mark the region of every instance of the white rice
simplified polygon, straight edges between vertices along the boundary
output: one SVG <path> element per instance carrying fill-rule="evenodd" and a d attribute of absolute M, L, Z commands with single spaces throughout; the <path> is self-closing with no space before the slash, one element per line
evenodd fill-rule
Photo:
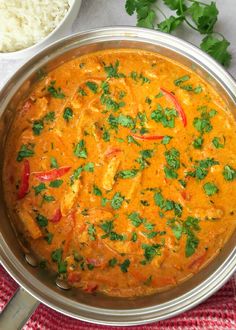
<path fill-rule="evenodd" d="M 69 0 L 0 0 L 0 52 L 11 52 L 26 48 L 38 42 L 46 37 L 50 32 L 54 30 L 64 17 L 69 9 Z"/>

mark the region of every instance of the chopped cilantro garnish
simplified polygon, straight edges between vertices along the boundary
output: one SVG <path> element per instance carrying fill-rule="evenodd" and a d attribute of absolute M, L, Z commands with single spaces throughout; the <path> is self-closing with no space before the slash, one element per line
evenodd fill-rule
<path fill-rule="evenodd" d="M 137 212 L 133 212 L 131 213 L 130 213 L 128 217 L 131 222 L 133 226 L 138 227 L 146 221 L 146 219 L 141 217 L 139 213 Z"/>
<path fill-rule="evenodd" d="M 232 180 L 236 179 L 236 170 L 232 167 L 228 165 L 226 165 L 225 167 L 224 165 L 223 175 L 226 181 L 234 181 Z"/>
<path fill-rule="evenodd" d="M 95 95 L 97 93 L 98 87 L 97 83 L 89 81 L 87 83 L 86 81 L 86 85 Z"/>
<path fill-rule="evenodd" d="M 88 227 L 88 229 L 87 229 L 90 240 L 96 240 L 96 229 L 94 225 L 95 224 L 89 224 Z"/>
<path fill-rule="evenodd" d="M 185 75 L 175 80 L 174 83 L 177 87 L 178 86 L 182 85 L 182 83 L 187 81 L 191 78 L 190 77 L 189 75 Z"/>
<path fill-rule="evenodd" d="M 128 272 L 128 269 L 130 265 L 130 260 L 129 259 L 125 259 L 123 263 L 119 265 L 121 266 L 120 267 L 121 271 L 125 273 Z"/>
<path fill-rule="evenodd" d="M 119 178 L 126 179 L 134 178 L 137 175 L 138 171 L 137 169 L 132 169 L 128 170 L 123 170 L 119 171 L 117 175 Z"/>
<path fill-rule="evenodd" d="M 33 122 L 33 126 L 32 128 L 34 135 L 40 135 L 44 127 L 44 125 L 43 120 L 36 120 Z"/>
<path fill-rule="evenodd" d="M 213 109 L 208 112 L 207 109 L 208 108 L 204 106 L 197 109 L 201 112 L 201 113 L 200 117 L 195 117 L 193 123 L 193 125 L 197 131 L 199 131 L 201 134 L 208 133 L 213 129 L 210 119 L 216 115 L 217 114 L 216 110 Z"/>
<path fill-rule="evenodd" d="M 30 143 L 28 144 L 23 144 L 21 147 L 19 152 L 18 153 L 16 160 L 19 162 L 20 162 L 25 158 L 32 157 L 34 154 L 34 149 L 33 151 L 34 145 Z"/>
<path fill-rule="evenodd" d="M 111 98 L 111 97 L 104 94 L 102 94 L 100 98 L 102 104 L 106 106 L 106 110 L 108 111 L 111 110 L 115 112 L 119 110 L 120 108 L 125 106 L 125 103 L 123 101 L 119 102 L 117 102 Z"/>
<path fill-rule="evenodd" d="M 40 183 L 39 185 L 31 187 L 33 188 L 35 192 L 35 196 L 39 195 L 43 190 L 47 189 L 45 184 L 44 183 Z"/>
<path fill-rule="evenodd" d="M 161 98 L 163 95 L 162 91 L 161 93 L 160 91 L 156 96 L 155 94 L 155 98 Z"/>
<path fill-rule="evenodd" d="M 164 138 L 163 138 L 161 143 L 164 145 L 170 144 L 169 143 L 173 137 L 169 136 L 164 136 Z"/>
<path fill-rule="evenodd" d="M 102 193 L 100 189 L 95 185 L 93 185 L 93 194 L 97 196 L 102 196 Z"/>
<path fill-rule="evenodd" d="M 53 196 L 44 194 L 43 197 L 43 201 L 47 202 L 51 202 L 56 200 L 55 199 Z"/>
<path fill-rule="evenodd" d="M 161 250 L 160 252 L 162 245 L 160 244 L 151 244 L 153 245 L 146 244 L 142 244 L 142 246 L 141 246 L 144 251 L 144 254 L 145 260 L 144 260 L 140 263 L 145 264 L 152 261 L 155 256 L 160 256 L 161 254 Z"/>
<path fill-rule="evenodd" d="M 102 137 L 105 142 L 109 142 L 110 140 L 110 134 L 108 130 L 104 130 L 103 133 Z"/>
<path fill-rule="evenodd" d="M 216 137 L 214 137 L 212 141 L 213 144 L 216 149 L 223 148 L 224 148 L 225 144 L 225 138 L 222 139 L 224 139 L 223 143 L 220 142 L 220 138 Z"/>
<path fill-rule="evenodd" d="M 153 150 L 149 149 L 145 149 L 147 150 L 141 150 L 140 153 L 140 157 L 135 161 L 140 164 L 140 169 L 143 170 L 150 165 L 150 162 L 146 160 L 150 158 L 153 156 Z"/>
<path fill-rule="evenodd" d="M 55 180 L 50 182 L 49 186 L 53 188 L 57 188 L 61 186 L 63 182 L 63 180 L 61 179 L 57 179 Z"/>
<path fill-rule="evenodd" d="M 48 219 L 44 216 L 40 214 L 37 214 L 36 219 L 37 222 L 40 227 L 46 227 L 48 224 Z"/>
<path fill-rule="evenodd" d="M 174 109 L 166 108 L 164 109 L 159 103 L 156 110 L 152 111 L 151 115 L 151 119 L 152 119 L 157 122 L 160 122 L 163 126 L 164 127 L 174 128 L 175 124 L 175 119 L 178 115 L 177 111 Z"/>
<path fill-rule="evenodd" d="M 178 150 L 174 148 L 171 148 L 171 149 L 165 152 L 165 156 L 167 163 L 171 168 L 175 169 L 179 169 L 180 165 L 180 162 L 179 158 L 180 154 Z"/>
<path fill-rule="evenodd" d="M 110 114 L 108 118 L 108 122 L 110 126 L 111 129 L 115 129 L 116 131 L 118 128 L 118 123 L 119 125 L 118 120 L 119 119 L 112 114 Z"/>
<path fill-rule="evenodd" d="M 211 196 L 215 194 L 219 191 L 218 187 L 213 183 L 212 182 L 208 182 L 204 184 L 203 187 L 203 188 L 205 192 L 208 196 Z"/>
<path fill-rule="evenodd" d="M 202 136 L 197 137 L 196 139 L 194 139 L 193 143 L 193 147 L 196 149 L 202 149 L 202 147 L 204 140 Z"/>
<path fill-rule="evenodd" d="M 164 167 L 164 172 L 167 179 L 177 179 L 178 177 L 178 173 L 173 169 L 169 167 L 165 166 Z"/>
<path fill-rule="evenodd" d="M 77 156 L 79 158 L 87 158 L 87 149 L 86 149 L 84 140 L 81 140 L 75 147 L 74 152 L 75 156 Z"/>
<path fill-rule="evenodd" d="M 48 242 L 46 243 L 51 244 L 53 238 L 53 234 L 49 232 L 47 232 L 45 236 L 44 235 L 44 239 Z"/>
<path fill-rule="evenodd" d="M 199 219 L 197 218 L 191 217 L 189 216 L 184 222 L 179 220 L 180 219 L 169 219 L 167 223 L 173 231 L 173 232 L 175 236 L 178 241 L 182 236 L 183 233 L 187 236 L 185 248 L 185 253 L 186 257 L 190 257 L 191 255 L 195 253 L 196 248 L 198 247 L 199 241 L 199 240 L 195 235 L 194 231 L 198 231 L 200 230 L 199 223 Z"/>
<path fill-rule="evenodd" d="M 51 81 L 49 86 L 48 86 L 47 90 L 51 95 L 54 98 L 61 99 L 65 98 L 65 94 L 62 91 L 60 87 L 56 88 L 55 85 L 56 81 L 54 80 L 55 81 Z"/>
<path fill-rule="evenodd" d="M 109 220 L 111 221 L 106 221 L 101 224 L 100 227 L 105 233 L 106 234 L 101 236 L 102 239 L 109 238 L 113 241 L 117 240 L 121 241 L 125 240 L 125 236 L 121 234 L 117 234 L 117 233 L 113 231 L 114 227 L 114 225 L 113 220 Z"/>
<path fill-rule="evenodd" d="M 182 221 L 181 223 L 178 219 L 170 219 L 167 221 L 167 225 L 169 225 L 173 232 L 173 233 L 177 240 L 181 240 L 180 239 L 182 235 L 183 229 Z"/>
<path fill-rule="evenodd" d="M 104 69 L 106 73 L 108 78 L 123 78 L 126 76 L 122 73 L 120 73 L 118 72 L 119 64 L 120 64 L 118 60 L 117 60 L 114 65 L 110 64 L 109 66 L 104 66 Z"/>
<path fill-rule="evenodd" d="M 116 192 L 113 197 L 111 201 L 111 207 L 115 210 L 119 209 L 121 207 L 124 200 L 124 196 L 123 196 L 118 192 Z"/>
<path fill-rule="evenodd" d="M 207 175 L 210 167 L 214 166 L 219 164 L 220 163 L 213 158 L 206 158 L 205 160 L 195 161 L 194 170 L 195 171 L 188 172 L 187 171 L 186 176 L 189 176 L 197 178 L 199 180 L 200 180 L 204 179 Z"/>
<path fill-rule="evenodd" d="M 63 252 L 61 248 L 59 249 L 55 249 L 57 250 L 52 251 L 51 256 L 51 258 L 53 262 L 57 262 L 58 268 L 58 272 L 61 273 L 66 273 L 67 269 L 67 263 L 66 261 L 62 261 L 62 254 Z"/>
<path fill-rule="evenodd" d="M 94 163 L 93 162 L 89 162 L 83 166 L 83 170 L 87 172 L 94 172 Z"/>
<path fill-rule="evenodd" d="M 53 111 L 49 112 L 43 117 L 43 121 L 44 119 L 47 123 L 52 122 L 55 120 L 55 112 Z"/>
<path fill-rule="evenodd" d="M 133 129 L 135 126 L 135 122 L 133 118 L 131 116 L 127 115 L 120 114 L 118 118 L 118 124 L 124 127 L 129 127 L 127 128 Z"/>
<path fill-rule="evenodd" d="M 80 87 L 78 90 L 78 94 L 82 96 L 87 96 L 87 93 L 84 91 L 85 90 Z"/>
<path fill-rule="evenodd" d="M 69 120 L 73 118 L 73 111 L 70 107 L 66 107 L 64 110 L 63 114 L 63 118 L 68 122 L 69 122 Z"/>
<path fill-rule="evenodd" d="M 133 232 L 131 237 L 131 241 L 134 242 L 138 241 L 137 240 L 137 233 L 135 232 Z"/>
<path fill-rule="evenodd" d="M 173 210 L 176 216 L 181 217 L 183 208 L 181 204 L 174 201 L 173 200 L 165 199 L 161 193 L 162 192 L 155 192 L 154 197 L 155 204 L 160 207 L 160 209 L 166 212 L 166 211 L 170 211 Z"/>
<path fill-rule="evenodd" d="M 59 166 L 57 161 L 55 157 L 50 157 L 50 167 L 53 168 L 58 168 Z"/>
<path fill-rule="evenodd" d="M 113 258 L 108 261 L 108 265 L 113 268 L 117 263 L 118 262 L 116 258 Z"/>

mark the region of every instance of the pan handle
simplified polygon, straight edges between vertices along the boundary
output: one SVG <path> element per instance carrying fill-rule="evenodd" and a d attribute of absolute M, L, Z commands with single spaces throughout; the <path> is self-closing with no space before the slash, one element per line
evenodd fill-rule
<path fill-rule="evenodd" d="M 38 306 L 39 305 L 39 301 L 29 294 L 27 291 L 20 287 L 16 292 L 16 293 L 7 305 L 1 314 L 0 319 L 0 329 L 16 330 L 21 329 L 27 321 Z"/>

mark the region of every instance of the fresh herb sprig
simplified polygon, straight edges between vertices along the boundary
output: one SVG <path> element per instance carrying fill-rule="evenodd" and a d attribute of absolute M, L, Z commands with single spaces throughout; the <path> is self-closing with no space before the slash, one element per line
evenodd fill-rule
<path fill-rule="evenodd" d="M 230 43 L 223 35 L 214 31 L 214 28 L 217 21 L 219 12 L 214 1 L 207 3 L 195 0 L 162 0 L 167 7 L 175 12 L 175 16 L 166 17 L 165 13 L 157 6 L 160 1 L 156 0 L 126 0 L 125 8 L 127 13 L 130 15 L 137 14 L 137 26 L 156 29 L 167 33 L 171 33 L 184 23 L 197 32 L 204 36 L 200 45 L 201 49 L 210 55 L 225 67 L 229 66 L 232 57 L 228 50 Z M 157 12 L 164 16 L 164 20 L 157 22 L 158 18 Z"/>

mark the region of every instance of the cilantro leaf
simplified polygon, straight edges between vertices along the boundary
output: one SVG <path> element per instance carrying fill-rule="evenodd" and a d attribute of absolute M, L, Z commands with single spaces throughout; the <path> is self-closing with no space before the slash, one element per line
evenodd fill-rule
<path fill-rule="evenodd" d="M 95 224 L 89 224 L 88 229 L 87 229 L 90 240 L 94 240 L 92 241 L 96 240 L 96 229 L 94 225 Z"/>
<path fill-rule="evenodd" d="M 34 135 L 40 135 L 44 127 L 44 125 L 43 120 L 36 120 L 33 122 L 33 126 L 32 128 Z"/>
<path fill-rule="evenodd" d="M 135 177 L 137 175 L 138 171 L 137 169 L 131 169 L 129 170 L 123 170 L 119 171 L 117 175 L 119 175 L 117 176 L 123 179 L 129 179 Z"/>
<path fill-rule="evenodd" d="M 115 193 L 111 201 L 111 207 L 115 210 L 119 209 L 121 207 L 124 200 L 124 196 L 123 196 L 118 192 L 116 193 Z"/>
<path fill-rule="evenodd" d="M 59 166 L 57 161 L 55 157 L 50 157 L 50 167 L 53 168 L 58 168 Z"/>
<path fill-rule="evenodd" d="M 110 267 L 114 267 L 117 263 L 118 262 L 116 258 L 113 258 L 108 261 L 108 264 Z"/>
<path fill-rule="evenodd" d="M 99 186 L 93 185 L 93 194 L 96 196 L 102 196 L 102 192 L 101 191 L 98 187 Z"/>
<path fill-rule="evenodd" d="M 37 214 L 36 219 L 37 222 L 40 227 L 46 227 L 48 224 L 48 219 L 44 216 L 40 214 Z"/>
<path fill-rule="evenodd" d="M 130 265 L 130 260 L 129 259 L 125 259 L 123 263 L 119 265 L 121 266 L 120 267 L 121 271 L 125 273 L 128 272 L 128 269 Z"/>
<path fill-rule="evenodd" d="M 47 90 L 51 95 L 54 98 L 61 99 L 65 98 L 65 94 L 62 91 L 60 87 L 56 88 L 55 86 L 56 82 L 55 80 L 53 81 L 51 81 L 47 89 Z"/>
<path fill-rule="evenodd" d="M 208 196 L 211 196 L 215 194 L 219 191 L 218 187 L 213 183 L 212 182 L 208 182 L 204 184 L 203 188 L 205 192 Z"/>
<path fill-rule="evenodd" d="M 220 138 L 216 137 L 214 137 L 212 141 L 213 144 L 216 149 L 223 148 L 224 148 L 225 142 L 225 137 L 224 139 L 223 143 L 224 144 L 220 143 Z"/>
<path fill-rule="evenodd" d="M 234 181 L 232 180 L 236 179 L 236 170 L 232 167 L 228 165 L 226 165 L 225 167 L 224 165 L 223 175 L 226 181 Z"/>
<path fill-rule="evenodd" d="M 57 188 L 61 186 L 63 182 L 63 180 L 61 179 L 57 179 L 55 180 L 50 182 L 49 186 L 53 188 Z"/>
<path fill-rule="evenodd" d="M 32 144 L 23 144 L 21 147 L 19 152 L 18 152 L 16 160 L 19 162 L 20 162 L 25 158 L 32 157 L 34 154 L 34 149 L 33 151 L 34 145 Z"/>
<path fill-rule="evenodd" d="M 138 227 L 143 223 L 144 223 L 145 220 L 146 222 L 146 219 L 139 216 L 141 215 L 137 212 L 133 212 L 131 213 L 130 213 L 128 217 L 131 222 L 133 226 Z"/>
<path fill-rule="evenodd" d="M 72 120 L 73 115 L 73 111 L 70 107 L 66 107 L 64 110 L 63 115 L 63 117 L 68 123 L 71 118 Z"/>
<path fill-rule="evenodd" d="M 39 195 L 43 190 L 47 189 L 45 183 L 40 183 L 39 185 L 31 187 L 33 188 L 35 192 L 35 196 Z"/>
<path fill-rule="evenodd" d="M 207 35 L 202 41 L 201 45 L 200 43 L 200 48 L 204 51 L 210 55 L 217 61 L 221 64 L 226 67 L 228 67 L 230 63 L 232 57 L 228 50 L 229 45 L 230 47 L 230 42 L 225 39 L 226 38 L 220 39 L 215 36 L 211 35 Z"/>
<path fill-rule="evenodd" d="M 114 65 L 112 64 L 111 64 L 108 66 L 104 66 L 104 69 L 106 73 L 108 78 L 123 78 L 126 76 L 122 73 L 119 73 L 118 70 L 120 64 L 121 63 L 117 60 Z"/>
<path fill-rule="evenodd" d="M 142 244 L 142 246 L 141 246 L 144 251 L 144 254 L 145 260 L 141 263 L 146 264 L 147 262 L 151 262 L 154 258 L 156 256 L 160 256 L 161 254 L 161 249 L 162 245 L 160 244 L 154 244 L 150 245 L 146 244 Z"/>
<path fill-rule="evenodd" d="M 191 16 L 197 27 L 197 28 L 201 34 L 209 34 L 213 32 L 213 28 L 217 20 L 218 13 L 219 13 L 215 3 L 211 2 L 212 3 L 208 5 L 206 4 L 201 4 L 198 2 L 194 2 L 190 8 L 189 7 L 188 12 Z"/>
<path fill-rule="evenodd" d="M 98 87 L 97 83 L 91 81 L 87 81 L 86 84 L 86 85 L 95 95 L 97 93 Z"/>
<path fill-rule="evenodd" d="M 74 151 L 74 155 L 78 157 L 79 158 L 87 158 L 87 149 L 86 149 L 84 140 L 81 140 L 75 147 Z"/>
<path fill-rule="evenodd" d="M 179 17 L 170 16 L 170 17 L 166 19 L 157 25 L 160 31 L 168 33 L 170 33 L 176 29 L 183 21 L 183 17 L 179 16 Z"/>

